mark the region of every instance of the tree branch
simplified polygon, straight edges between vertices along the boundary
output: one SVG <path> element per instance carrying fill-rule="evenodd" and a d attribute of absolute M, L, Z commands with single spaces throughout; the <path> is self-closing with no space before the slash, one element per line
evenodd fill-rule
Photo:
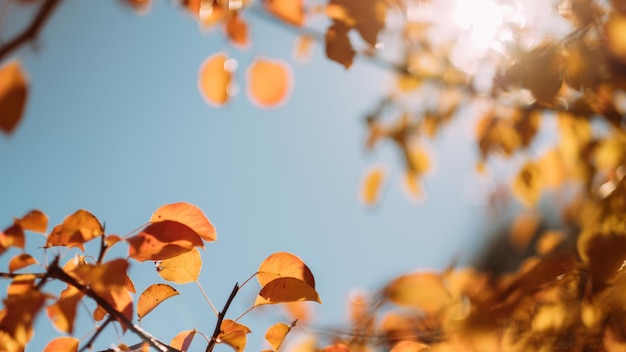
<path fill-rule="evenodd" d="M 30 24 L 20 33 L 5 43 L 0 48 L 0 62 L 14 51 L 28 42 L 36 39 L 44 25 L 52 13 L 60 3 L 62 0 L 46 0 L 41 6 Z"/>
<path fill-rule="evenodd" d="M 172 347 L 159 341 L 153 337 L 149 336 L 141 329 L 136 326 L 124 315 L 112 306 L 104 299 L 96 294 L 93 290 L 77 281 L 75 278 L 67 274 L 58 264 L 59 259 L 57 256 L 49 267 L 48 272 L 50 277 L 60 280 L 76 288 L 92 299 L 108 313 L 112 317 L 118 320 L 144 341 L 148 342 L 153 347 L 160 351 L 167 352 L 180 352 L 179 350 Z"/>
<path fill-rule="evenodd" d="M 238 292 L 240 288 L 239 284 L 236 283 L 229 296 L 222 310 L 218 315 L 218 319 L 212 336 L 206 349 L 206 352 L 212 352 L 214 347 L 217 342 L 218 337 L 221 332 L 221 326 L 227 312 L 234 298 Z"/>
<path fill-rule="evenodd" d="M 46 275 L 46 273 L 38 273 L 34 274 L 22 273 L 12 273 L 0 272 L 0 278 L 12 279 L 20 276 L 27 275 L 31 275 L 35 278 L 44 278 Z"/>

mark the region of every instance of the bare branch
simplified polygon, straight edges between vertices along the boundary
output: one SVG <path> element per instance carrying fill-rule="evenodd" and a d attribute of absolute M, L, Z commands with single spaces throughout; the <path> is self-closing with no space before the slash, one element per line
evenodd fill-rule
<path fill-rule="evenodd" d="M 45 23 L 56 8 L 60 4 L 61 0 L 46 0 L 41 6 L 30 24 L 21 32 L 1 46 L 0 47 L 0 62 L 20 47 L 30 41 L 36 40 Z"/>
<path fill-rule="evenodd" d="M 215 328 L 212 336 L 206 349 L 206 352 L 212 352 L 214 347 L 217 342 L 217 338 L 221 332 L 221 326 L 227 312 L 233 300 L 238 292 L 240 288 L 239 284 L 236 283 L 229 296 L 221 312 L 219 313 Z"/>

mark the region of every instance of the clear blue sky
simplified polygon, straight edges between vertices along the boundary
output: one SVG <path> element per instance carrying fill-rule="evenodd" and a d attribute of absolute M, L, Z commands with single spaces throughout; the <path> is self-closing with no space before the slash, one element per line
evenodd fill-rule
<path fill-rule="evenodd" d="M 298 64 L 290 57 L 295 36 L 276 25 L 251 18 L 252 47 L 244 51 L 229 47 L 219 30 L 201 31 L 192 19 L 166 1 L 156 1 L 148 14 L 139 16 L 115 1 L 65 1 L 54 14 L 35 47 L 26 46 L 14 56 L 21 60 L 30 77 L 31 89 L 25 118 L 13 137 L 0 136 L 0 224 L 4 226 L 34 207 L 50 215 L 51 227 L 79 208 L 88 209 L 104 222 L 108 233 L 124 234 L 147 221 L 157 206 L 183 200 L 200 206 L 218 229 L 218 242 L 206 246 L 201 283 L 214 302 L 220 308 L 234 283 L 245 280 L 271 252 L 288 251 L 300 256 L 313 270 L 324 305 L 318 306 L 316 326 L 342 323 L 347 293 L 354 287 L 377 288 L 392 276 L 419 268 L 442 268 L 460 254 L 466 257 L 481 244 L 483 229 L 488 226 L 485 208 L 467 203 L 467 191 L 480 186 L 474 173 L 475 151 L 464 122 L 457 122 L 428 145 L 436 160 L 436 170 L 426 181 L 427 201 L 417 204 L 405 197 L 398 184 L 402 160 L 389 145 L 371 153 L 365 153 L 363 116 L 388 90 L 394 79 L 389 72 L 358 60 L 349 71 L 323 57 L 323 48 L 317 44 L 310 63 Z M 197 71 L 204 58 L 222 49 L 238 59 L 243 68 L 258 54 L 290 61 L 296 82 L 290 100 L 278 110 L 256 109 L 242 93 L 223 109 L 205 104 L 197 89 Z M 210 335 L 215 320 L 196 289 L 188 284 L 180 297 L 173 298 L 147 317 L 143 327 L 167 342 L 179 331 L 196 327 Z M 374 164 L 386 165 L 391 173 L 380 204 L 373 209 L 364 207 L 358 200 L 358 188 L 364 171 Z M 278 320 L 273 307 L 264 315 L 254 314 L 241 321 L 254 327 L 249 344 L 251 350 L 260 350 L 265 327 Z M 132 263 L 139 291 L 158 279 L 150 263 Z M 42 316 L 30 351 L 39 351 L 51 337 L 49 321 Z M 254 290 L 249 289 L 240 295 L 232 314 L 241 313 L 254 300 Z M 0 33 L 17 29 L 20 22 L 9 15 Z M 138 341 L 128 333 L 124 340 L 130 344 Z M 11 255 L 0 256 L 4 268 Z M 98 347 L 108 346 L 102 338 Z"/>

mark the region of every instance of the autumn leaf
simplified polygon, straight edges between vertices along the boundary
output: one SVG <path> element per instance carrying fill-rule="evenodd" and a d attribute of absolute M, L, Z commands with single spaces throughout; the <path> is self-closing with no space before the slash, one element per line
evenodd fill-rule
<path fill-rule="evenodd" d="M 184 352 L 188 351 L 192 341 L 197 332 L 196 328 L 192 330 L 188 330 L 182 331 L 175 336 L 170 342 L 170 346 Z"/>
<path fill-rule="evenodd" d="M 348 346 L 342 343 L 338 343 L 326 347 L 321 350 L 321 352 L 350 352 L 350 350 Z"/>
<path fill-rule="evenodd" d="M 239 11 L 232 11 L 225 21 L 224 26 L 226 34 L 232 43 L 241 48 L 244 48 L 249 45 L 248 26 L 246 22 L 242 17 Z"/>
<path fill-rule="evenodd" d="M 62 336 L 63 337 L 58 337 L 50 341 L 44 348 L 43 352 L 74 352 L 78 351 L 79 343 L 80 341 L 74 337 Z"/>
<path fill-rule="evenodd" d="M 522 203 L 528 207 L 533 207 L 540 198 L 542 189 L 542 182 L 541 171 L 537 163 L 528 160 L 519 171 L 512 184 L 512 189 L 513 193 Z"/>
<path fill-rule="evenodd" d="M 30 255 L 26 253 L 22 253 L 22 254 L 17 255 L 10 260 L 9 265 L 9 270 L 11 273 L 26 267 L 30 265 L 38 263 L 38 262 L 35 258 Z"/>
<path fill-rule="evenodd" d="M 25 238 L 23 229 L 18 224 L 14 224 L 0 233 L 0 255 L 10 247 L 16 247 L 24 249 L 25 244 Z"/>
<path fill-rule="evenodd" d="M 14 60 L 5 64 L 0 70 L 0 110 L 3 114 L 0 114 L 0 131 L 8 135 L 13 133 L 21 120 L 23 116 L 28 95 L 28 84 L 27 79 L 19 61 Z"/>
<path fill-rule="evenodd" d="M 322 304 L 318 294 L 313 287 L 304 281 L 291 277 L 282 277 L 273 280 L 263 286 L 256 299 L 254 305 L 256 306 L 266 304 L 270 304 L 305 301 L 314 301 Z"/>
<path fill-rule="evenodd" d="M 152 0 L 124 0 L 124 3 L 130 6 L 135 9 L 138 13 L 144 13 L 148 11 L 150 6 L 152 2 Z"/>
<path fill-rule="evenodd" d="M 623 34 L 626 30 L 626 15 L 622 13 L 612 13 L 609 19 L 604 26 L 604 31 L 607 41 L 607 46 L 611 54 L 623 61 L 626 61 L 626 40 Z"/>
<path fill-rule="evenodd" d="M 396 305 L 415 307 L 420 309 L 426 313 L 434 313 L 439 311 L 451 303 L 451 298 L 449 293 L 446 288 L 440 275 L 429 272 L 421 272 L 412 274 L 403 275 L 390 282 L 383 290 L 383 295 Z"/>
<path fill-rule="evenodd" d="M 266 341 L 268 342 L 274 351 L 278 351 L 279 349 L 292 327 L 284 323 L 276 323 L 267 329 L 265 336 Z"/>
<path fill-rule="evenodd" d="M 378 202 L 385 177 L 385 171 L 381 166 L 377 166 L 367 171 L 362 182 L 360 197 L 362 201 L 365 205 L 372 206 Z"/>
<path fill-rule="evenodd" d="M 428 345 L 413 341 L 407 340 L 403 340 L 394 345 L 390 352 L 419 352 L 431 350 L 430 349 Z"/>
<path fill-rule="evenodd" d="M 163 279 L 180 284 L 183 284 L 197 281 L 201 270 L 202 261 L 200 252 L 195 248 L 190 251 L 182 254 L 175 257 L 163 260 L 157 264 L 156 268 L 158 273 Z"/>
<path fill-rule="evenodd" d="M 311 271 L 305 263 L 298 257 L 290 253 L 284 252 L 277 252 L 266 258 L 260 265 L 258 269 L 257 278 L 262 287 L 277 278 L 281 278 L 288 277 L 297 279 L 305 283 L 315 289 L 315 280 Z"/>
<path fill-rule="evenodd" d="M 247 84 L 247 91 L 249 99 L 255 104 L 260 107 L 268 108 L 275 107 L 283 103 L 287 98 L 291 90 L 293 78 L 288 64 L 280 60 L 264 58 L 257 58 L 249 67 L 246 74 Z"/>
<path fill-rule="evenodd" d="M 264 0 L 264 4 L 267 10 L 271 13 L 285 21 L 293 25 L 298 26 L 302 26 L 304 23 L 304 11 L 303 0 Z"/>
<path fill-rule="evenodd" d="M 102 236 L 104 232 L 103 228 L 98 219 L 88 211 L 80 209 L 73 214 L 65 218 L 62 224 L 56 226 L 48 236 L 46 244 L 46 247 L 58 246 L 77 247 L 84 251 L 83 243 L 87 242 L 98 236 Z"/>
<path fill-rule="evenodd" d="M 342 22 L 334 21 L 333 25 L 328 28 L 325 37 L 325 51 L 328 58 L 341 64 L 347 69 L 351 67 L 354 57 L 356 53 L 352 46 L 352 45 L 348 36 L 349 27 Z"/>
<path fill-rule="evenodd" d="M 34 289 L 35 285 L 35 276 L 31 274 L 22 274 L 15 276 L 9 285 L 8 284 L 7 291 L 7 296 L 19 295 L 30 291 Z"/>
<path fill-rule="evenodd" d="M 16 220 L 15 223 L 20 226 L 24 230 L 31 231 L 41 233 L 45 233 L 47 228 L 48 220 L 47 215 L 42 212 L 38 210 L 32 210 L 21 218 Z"/>
<path fill-rule="evenodd" d="M 229 58 L 225 53 L 219 52 L 205 59 L 200 68 L 198 76 L 198 86 L 201 94 L 207 103 L 214 106 L 221 106 L 228 102 L 231 93 L 229 93 L 232 77 L 231 67 L 227 65 Z"/>
<path fill-rule="evenodd" d="M 247 339 L 246 335 L 252 331 L 246 326 L 229 319 L 225 319 L 222 323 L 220 328 L 221 332 L 217 338 L 220 343 L 224 343 L 228 345 L 233 348 L 236 352 L 240 352 L 244 351 L 247 343 Z"/>
<path fill-rule="evenodd" d="M 145 227 L 138 235 L 128 238 L 129 248 L 129 257 L 139 261 L 168 259 L 190 251 L 195 247 L 204 247 L 201 237 L 193 230 L 185 225 L 175 221 L 165 220 L 153 223 Z"/>
<path fill-rule="evenodd" d="M 296 61 L 301 63 L 306 62 L 309 60 L 312 54 L 312 49 L 315 42 L 315 38 L 310 35 L 305 34 L 298 37 L 295 44 L 294 48 L 293 55 Z"/>
<path fill-rule="evenodd" d="M 76 316 L 76 309 L 79 302 L 83 297 L 85 295 L 76 288 L 72 286 L 69 286 L 59 294 L 59 298 L 55 303 L 46 307 L 47 315 L 56 328 L 61 331 L 72 334 Z"/>
<path fill-rule="evenodd" d="M 40 310 L 43 306 L 47 296 L 43 293 L 37 290 L 30 290 L 18 295 L 10 295 L 2 301 L 5 308 L 4 315 L 0 314 L 0 331 L 6 332 L 19 346 L 24 347 L 29 342 L 33 335 L 33 323 Z"/>
<path fill-rule="evenodd" d="M 183 202 L 178 203 L 168 204 L 160 207 L 153 213 L 150 219 L 151 223 L 167 220 L 175 221 L 185 225 L 196 232 L 202 239 L 208 242 L 216 241 L 216 231 L 213 225 L 200 208 L 192 204 Z"/>
<path fill-rule="evenodd" d="M 145 289 L 140 296 L 137 303 L 137 312 L 139 321 L 165 300 L 180 293 L 177 290 L 169 285 L 165 284 L 154 284 Z"/>

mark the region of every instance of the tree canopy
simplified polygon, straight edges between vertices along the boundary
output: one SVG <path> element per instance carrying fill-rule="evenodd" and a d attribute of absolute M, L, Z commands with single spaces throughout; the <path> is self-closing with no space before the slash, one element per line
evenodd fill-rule
<path fill-rule="evenodd" d="M 257 54 L 247 64 L 244 75 L 229 51 L 252 47 L 249 23 L 269 20 L 298 36 L 293 52 L 296 60 L 306 60 L 314 43 L 320 42 L 329 61 L 348 70 L 360 59 L 395 73 L 396 84 L 376 102 L 367 102 L 372 110 L 362 118 L 367 151 L 391 144 L 399 154 L 404 172 L 399 182 L 408 197 L 420 200 L 425 192 L 424 175 L 432 170 L 437 154 L 425 147 L 426 141 L 436 139 L 457 119 L 469 118 L 478 156 L 475 173 L 494 176 L 506 168 L 515 168 L 505 188 L 489 194 L 492 207 L 499 208 L 500 197 L 514 196 L 521 210 L 499 230 L 503 245 L 488 248 L 471 268 L 454 264 L 442 271 L 418 271 L 391 278 L 378 292 L 351 297 L 349 327 L 314 331 L 311 338 L 293 349 L 304 351 L 343 351 L 381 349 L 395 351 L 514 351 L 521 350 L 618 351 L 626 347 L 626 304 L 621 293 L 626 259 L 625 191 L 626 136 L 624 129 L 626 95 L 626 2 L 583 0 L 542 1 L 488 0 L 458 1 L 432 0 L 331 0 L 327 2 L 299 0 L 192 0 L 175 2 L 177 10 L 195 19 L 201 29 L 220 28 L 211 34 L 225 37 L 225 47 L 210 54 L 198 68 L 198 96 L 212 108 L 225 108 L 239 98 L 236 93 L 243 86 L 248 99 L 260 109 L 280 108 L 298 88 L 287 60 Z M 160 206 L 146 223 L 122 236 L 108 233 L 101 221 L 87 210 L 78 210 L 49 231 L 46 213 L 36 210 L 18 215 L 0 234 L 0 254 L 16 250 L 0 276 L 10 281 L 0 314 L 0 350 L 21 351 L 32 338 L 34 317 L 46 314 L 56 329 L 67 335 L 50 341 L 47 351 L 90 349 L 109 323 L 133 334 L 142 342 L 132 346 L 116 343 L 117 350 L 187 351 L 196 334 L 204 338 L 207 352 L 222 343 L 238 351 L 244 350 L 250 329 L 226 313 L 241 288 L 256 275 L 260 288 L 251 309 L 268 304 L 292 304 L 290 320 L 270 326 L 264 336 L 273 351 L 279 350 L 288 335 L 307 320 L 298 301 L 321 302 L 311 269 L 295 254 L 280 251 L 266 258 L 247 281 L 235 286 L 221 309 L 204 295 L 216 318 L 213 331 L 183 330 L 169 343 L 151 335 L 137 324 L 163 301 L 179 294 L 175 286 L 158 282 L 137 294 L 127 270 L 130 261 L 153 261 L 160 277 L 174 284 L 197 283 L 202 261 L 197 248 L 215 240 L 217 231 L 197 206 L 184 202 Z M 0 45 L 0 130 L 9 138 L 19 128 L 29 101 L 30 79 L 15 53 L 35 42 L 62 0 L 6 0 L 2 5 L 30 7 L 33 16 Z M 364 173 L 359 196 L 366 207 L 378 206 L 388 178 L 385 166 L 375 165 Z M 96 328 L 82 341 L 72 336 L 77 307 L 87 301 Z M 39 256 L 25 249 L 28 232 L 44 233 L 47 238 Z M 141 15 L 150 16 L 151 0 L 126 0 L 119 3 Z M 542 209 L 542 200 L 553 198 L 558 207 L 556 218 Z M 60 247 L 80 253 L 62 265 Z M 108 258 L 109 248 L 124 246 L 122 258 Z M 51 280 L 63 282 L 63 288 L 48 289 Z M 504 269 L 506 256 L 518 258 Z M 546 124 L 556 127 L 546 134 Z"/>

